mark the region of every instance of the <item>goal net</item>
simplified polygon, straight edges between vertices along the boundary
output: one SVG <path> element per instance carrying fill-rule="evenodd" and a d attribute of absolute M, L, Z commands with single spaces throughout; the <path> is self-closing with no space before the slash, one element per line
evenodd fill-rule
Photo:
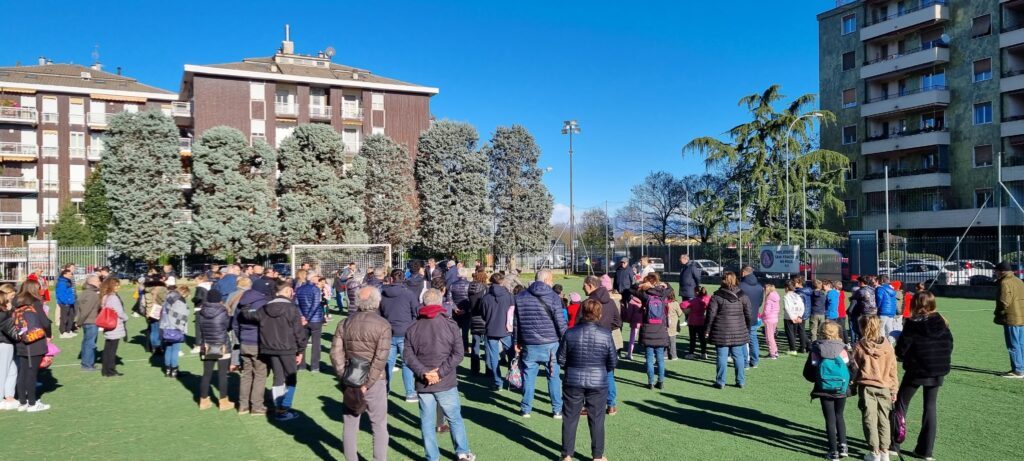
<path fill-rule="evenodd" d="M 392 266 L 392 255 L 391 244 L 326 244 L 324 245 L 292 245 L 291 250 L 291 268 L 293 276 L 305 263 L 320 276 L 332 278 L 342 269 L 352 262 L 357 263 L 357 273 L 362 276 L 369 269 L 383 269 L 388 272 Z"/>

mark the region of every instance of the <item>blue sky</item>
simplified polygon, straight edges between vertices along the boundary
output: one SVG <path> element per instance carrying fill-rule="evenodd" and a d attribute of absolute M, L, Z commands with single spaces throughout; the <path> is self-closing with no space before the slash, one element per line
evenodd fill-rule
<path fill-rule="evenodd" d="M 553 168 L 544 178 L 559 205 L 569 203 L 567 139 L 558 132 L 564 119 L 576 118 L 584 131 L 576 138 L 574 170 L 577 213 L 609 201 L 613 209 L 627 201 L 630 187 L 654 169 L 686 174 L 704 171 L 699 159 L 681 159 L 680 147 L 694 137 L 719 134 L 745 119 L 735 102 L 741 97 L 779 82 L 788 96 L 817 91 L 817 14 L 834 6 L 834 0 L 809 0 L 706 2 L 676 1 L 643 2 L 567 1 L 381 1 L 119 2 L 96 0 L 88 2 L 7 2 L 7 18 L 32 18 L 5 21 L 5 46 L 0 47 L 0 65 L 32 64 L 40 54 L 59 62 L 90 63 L 95 44 L 108 71 L 120 65 L 126 74 L 146 83 L 177 91 L 183 65 L 225 62 L 272 54 L 282 40 L 284 23 L 290 23 L 297 51 L 309 55 L 330 45 L 336 48 L 335 62 L 366 68 L 385 76 L 441 88 L 431 105 L 434 115 L 475 124 L 484 142 L 498 125 L 523 124 L 535 135 L 543 152 L 541 166 Z"/>

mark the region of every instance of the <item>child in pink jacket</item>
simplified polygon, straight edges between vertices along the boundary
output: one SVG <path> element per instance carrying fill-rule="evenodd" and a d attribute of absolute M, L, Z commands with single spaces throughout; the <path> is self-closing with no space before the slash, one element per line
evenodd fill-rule
<path fill-rule="evenodd" d="M 760 317 L 764 323 L 765 331 L 764 333 L 768 344 L 769 352 L 769 359 L 774 360 L 778 358 L 778 349 L 776 341 L 776 330 L 780 315 L 780 297 L 774 285 L 769 283 L 765 285 L 765 293 L 763 310 Z"/>

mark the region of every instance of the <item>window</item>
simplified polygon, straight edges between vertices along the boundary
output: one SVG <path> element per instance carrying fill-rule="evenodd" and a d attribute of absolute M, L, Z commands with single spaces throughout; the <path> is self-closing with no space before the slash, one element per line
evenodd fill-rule
<path fill-rule="evenodd" d="M 992 79 L 992 58 L 982 59 L 983 60 L 974 61 L 973 66 L 974 78 L 974 82 L 978 82 L 990 80 Z"/>
<path fill-rule="evenodd" d="M 69 102 L 69 123 L 73 125 L 81 125 L 85 123 L 84 106 L 84 100 L 79 98 L 71 98 Z"/>
<path fill-rule="evenodd" d="M 843 91 L 843 108 L 849 108 L 857 106 L 856 95 L 856 90 L 852 88 Z"/>
<path fill-rule="evenodd" d="M 972 32 L 972 37 L 975 38 L 991 35 L 991 14 L 986 15 L 980 16 L 973 19 Z"/>
<path fill-rule="evenodd" d="M 384 110 L 384 94 L 380 93 L 372 93 L 372 110 Z"/>
<path fill-rule="evenodd" d="M 85 176 L 85 165 L 70 165 L 69 172 L 69 189 L 73 192 L 84 192 Z"/>
<path fill-rule="evenodd" d="M 856 67 L 855 58 L 855 52 L 852 51 L 842 54 L 842 62 L 843 70 L 845 71 L 853 69 Z"/>
<path fill-rule="evenodd" d="M 857 29 L 857 18 L 855 14 L 850 14 L 842 18 L 842 34 L 845 35 L 855 32 Z"/>
<path fill-rule="evenodd" d="M 44 198 L 43 205 L 43 220 L 45 224 L 51 224 L 56 222 L 57 217 L 59 213 L 59 198 Z"/>
<path fill-rule="evenodd" d="M 992 197 L 993 190 L 990 188 L 985 188 L 983 189 L 976 189 L 974 195 L 974 207 L 979 208 L 984 205 L 987 207 L 992 205 Z"/>
<path fill-rule="evenodd" d="M 992 123 L 992 119 L 993 115 L 992 110 L 992 102 L 986 102 L 982 103 L 974 104 L 974 124 L 977 125 L 988 124 Z"/>
<path fill-rule="evenodd" d="M 856 143 L 857 141 L 857 129 L 856 125 L 851 125 L 843 128 L 843 137 L 842 142 L 844 145 Z"/>
<path fill-rule="evenodd" d="M 974 167 L 987 167 L 993 165 L 993 150 L 991 145 L 974 146 Z"/>
<path fill-rule="evenodd" d="M 372 126 L 372 134 L 375 135 L 384 135 L 385 133 L 385 128 L 383 127 L 378 127 L 374 126 L 373 128 Z"/>
<path fill-rule="evenodd" d="M 69 132 L 69 154 L 71 158 L 85 158 L 85 132 Z"/>
<path fill-rule="evenodd" d="M 139 110 L 139 105 L 137 104 L 131 104 L 127 103 L 123 105 L 123 111 L 127 113 L 137 113 Z"/>
<path fill-rule="evenodd" d="M 261 101 L 265 100 L 265 88 L 263 82 L 250 82 L 250 100 L 256 100 Z"/>
<path fill-rule="evenodd" d="M 850 161 L 848 168 L 844 170 L 844 179 L 849 181 L 850 180 L 855 180 L 858 178 L 857 169 L 857 163 L 854 161 Z"/>
<path fill-rule="evenodd" d="M 259 119 L 254 119 L 250 121 L 251 125 L 251 135 L 256 136 L 265 136 L 265 120 Z"/>
<path fill-rule="evenodd" d="M 844 206 L 845 210 L 844 215 L 845 218 L 854 218 L 858 216 L 858 207 L 857 200 L 853 199 L 854 200 L 844 200 Z"/>

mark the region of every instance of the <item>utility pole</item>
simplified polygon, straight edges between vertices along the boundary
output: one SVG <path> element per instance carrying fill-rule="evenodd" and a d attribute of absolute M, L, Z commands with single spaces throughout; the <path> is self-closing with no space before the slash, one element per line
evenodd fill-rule
<path fill-rule="evenodd" d="M 889 203 L 889 176 L 888 163 L 884 167 L 884 172 L 885 202 L 884 200 L 885 208 L 885 233 L 886 256 L 891 256 L 890 251 L 891 247 L 890 236 L 890 226 Z"/>
<path fill-rule="evenodd" d="M 605 220 L 603 224 L 605 229 L 605 251 L 604 272 L 607 273 L 609 269 L 610 258 L 609 251 L 609 246 L 610 238 L 609 234 L 610 220 L 608 208 L 608 202 L 606 199 L 605 213 L 606 211 Z"/>
<path fill-rule="evenodd" d="M 743 243 L 742 236 L 743 214 L 742 189 L 741 185 L 738 189 L 738 229 L 738 246 L 737 244 L 739 259 L 739 263 L 740 269 L 742 272 L 743 264 Z"/>
<path fill-rule="evenodd" d="M 570 246 L 570 273 L 574 273 L 576 260 L 575 255 L 575 237 L 574 214 L 573 179 L 573 135 L 581 132 L 576 120 L 568 120 L 563 123 L 562 134 L 569 134 L 569 177 L 570 207 L 570 230 L 569 234 Z"/>
<path fill-rule="evenodd" d="M 1002 168 L 1002 151 L 997 153 L 996 163 L 997 169 L 997 187 L 995 189 L 996 193 L 997 225 L 998 255 L 997 262 L 1001 262 L 1003 258 L 1003 237 L 1002 233 L 1003 215 L 1002 198 L 1003 192 L 1002 187 L 1003 185 L 1001 172 Z"/>

